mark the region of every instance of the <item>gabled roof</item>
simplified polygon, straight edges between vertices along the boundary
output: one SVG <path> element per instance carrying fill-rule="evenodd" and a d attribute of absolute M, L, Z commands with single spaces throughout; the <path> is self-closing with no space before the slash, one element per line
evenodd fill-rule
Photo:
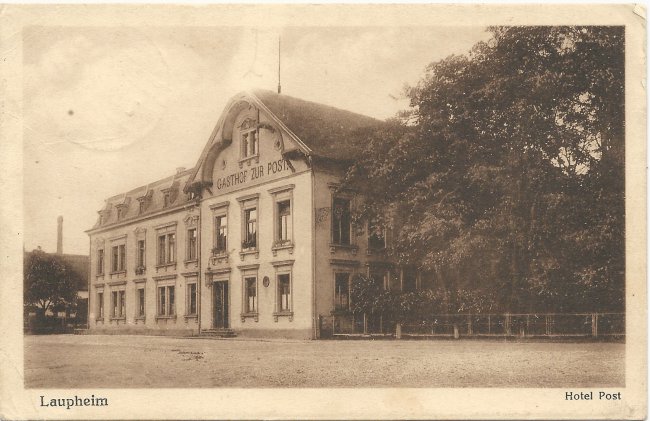
<path fill-rule="evenodd" d="M 320 157 L 338 160 L 350 160 L 356 158 L 365 146 L 369 133 L 384 124 L 382 121 L 363 115 L 321 104 L 300 99 L 266 90 L 255 90 L 251 93 L 279 120 L 289 129 L 311 150 L 311 154 Z"/>

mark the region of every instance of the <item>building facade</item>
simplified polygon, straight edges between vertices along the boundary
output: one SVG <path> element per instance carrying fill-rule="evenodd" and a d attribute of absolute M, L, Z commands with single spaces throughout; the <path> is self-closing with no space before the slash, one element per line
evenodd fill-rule
<path fill-rule="evenodd" d="M 95 226 L 89 230 L 91 263 L 89 317 L 90 330 L 107 333 L 188 334 L 232 329 L 237 335 L 315 338 L 332 327 L 323 326 L 322 316 L 339 314 L 338 323 L 353 323 L 349 313 L 351 280 L 354 273 L 365 272 L 384 280 L 385 287 L 416 288 L 419 282 L 417 274 L 391 268 L 383 253 L 385 237 L 353 224 L 351 215 L 361 198 L 337 188 L 346 168 L 364 147 L 364 133 L 383 123 L 372 118 L 267 91 L 256 91 L 237 95 L 227 104 L 194 169 L 179 169 L 173 176 L 107 199 Z"/>

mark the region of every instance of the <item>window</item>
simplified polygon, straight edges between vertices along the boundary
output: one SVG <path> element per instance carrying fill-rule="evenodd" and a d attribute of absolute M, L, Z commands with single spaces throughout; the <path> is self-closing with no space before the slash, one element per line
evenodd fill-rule
<path fill-rule="evenodd" d="M 145 260 L 145 240 L 138 240 L 137 243 L 137 268 L 144 268 L 146 267 Z"/>
<path fill-rule="evenodd" d="M 402 269 L 402 291 L 406 292 L 415 291 L 417 288 L 417 270 L 413 267 L 406 267 Z"/>
<path fill-rule="evenodd" d="M 163 208 L 165 208 L 169 207 L 171 202 L 170 199 L 170 194 L 169 192 L 165 192 L 163 195 Z"/>
<path fill-rule="evenodd" d="M 291 311 L 291 282 L 290 274 L 279 274 L 277 277 L 277 286 L 278 290 L 277 294 L 278 298 L 278 308 L 277 306 L 279 312 L 287 312 Z"/>
<path fill-rule="evenodd" d="M 285 200 L 277 203 L 277 236 L 276 240 L 280 243 L 286 243 L 291 241 L 292 237 L 291 201 L 289 200 Z"/>
<path fill-rule="evenodd" d="M 386 240 L 385 229 L 372 221 L 368 223 L 368 249 L 375 250 L 380 250 L 386 248 L 385 238 Z"/>
<path fill-rule="evenodd" d="M 120 290 L 118 291 L 112 291 L 111 298 L 111 318 L 125 318 L 125 290 Z"/>
<path fill-rule="evenodd" d="M 228 234 L 227 221 L 227 216 L 225 215 L 215 216 L 215 254 L 219 254 L 227 252 L 227 238 Z"/>
<path fill-rule="evenodd" d="M 169 264 L 175 262 L 175 233 L 171 233 L 167 234 L 161 235 L 158 238 L 158 264 L 161 265 Z"/>
<path fill-rule="evenodd" d="M 197 283 L 188 283 L 187 286 L 187 315 L 197 315 Z"/>
<path fill-rule="evenodd" d="M 246 120 L 242 126 L 241 143 L 241 152 L 242 159 L 258 155 L 259 153 L 259 143 L 257 135 L 257 129 L 255 128 L 250 129 L 251 126 L 255 124 L 252 120 Z"/>
<path fill-rule="evenodd" d="M 103 249 L 99 249 L 98 251 L 97 249 L 97 274 L 99 275 L 103 275 L 104 273 L 104 251 Z"/>
<path fill-rule="evenodd" d="M 139 214 L 143 214 L 145 211 L 145 201 L 143 200 L 139 200 Z"/>
<path fill-rule="evenodd" d="M 170 317 L 175 315 L 175 286 L 159 286 L 158 289 L 158 316 L 170 316 Z"/>
<path fill-rule="evenodd" d="M 111 264 L 112 272 L 117 272 L 124 271 L 126 266 L 126 257 L 125 246 L 123 243 L 122 245 L 114 246 L 112 248 L 112 260 Z"/>
<path fill-rule="evenodd" d="M 97 295 L 97 318 L 99 319 L 103 319 L 104 317 L 104 296 L 103 292 L 98 292 Z"/>
<path fill-rule="evenodd" d="M 193 228 L 188 230 L 187 235 L 187 260 L 197 260 L 197 229 Z"/>
<path fill-rule="evenodd" d="M 112 254 L 111 271 L 113 272 L 117 272 L 119 267 L 118 262 L 119 254 L 118 250 L 118 246 L 113 246 L 112 249 Z"/>
<path fill-rule="evenodd" d="M 119 263 L 118 268 L 119 266 L 119 271 L 124 271 L 126 268 L 126 258 L 125 245 L 120 245 L 118 246 L 119 252 Z"/>
<path fill-rule="evenodd" d="M 245 220 L 245 235 L 244 240 L 242 244 L 242 249 L 255 249 L 257 245 L 257 208 L 249 208 L 251 209 L 246 209 L 244 213 L 245 215 L 244 222 Z"/>
<path fill-rule="evenodd" d="M 349 283 L 350 279 L 350 273 L 337 272 L 335 275 L 335 310 L 349 310 L 350 306 L 349 291 L 350 287 Z"/>
<path fill-rule="evenodd" d="M 374 280 L 377 286 L 386 290 L 390 290 L 390 278 L 389 271 L 385 269 L 375 268 L 371 268 L 369 272 L 369 276 Z"/>
<path fill-rule="evenodd" d="M 245 296 L 246 300 L 245 307 L 247 313 L 253 313 L 257 312 L 257 277 L 245 277 Z"/>
<path fill-rule="evenodd" d="M 137 312 L 136 316 L 139 318 L 144 318 L 146 313 L 145 312 L 145 290 L 144 288 L 141 288 L 137 289 Z"/>
<path fill-rule="evenodd" d="M 122 206 L 118 206 L 120 207 L 117 207 L 117 219 L 120 220 L 124 217 L 124 208 Z"/>
<path fill-rule="evenodd" d="M 334 244 L 343 245 L 351 245 L 351 221 L 350 200 L 342 198 L 335 198 L 333 202 L 332 221 L 332 240 Z"/>

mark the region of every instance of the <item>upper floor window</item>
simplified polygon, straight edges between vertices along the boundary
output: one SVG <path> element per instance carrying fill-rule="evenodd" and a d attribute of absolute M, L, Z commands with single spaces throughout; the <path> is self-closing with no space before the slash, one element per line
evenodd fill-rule
<path fill-rule="evenodd" d="M 104 317 L 104 295 L 103 291 L 99 291 L 97 294 L 97 318 L 99 319 L 103 319 Z"/>
<path fill-rule="evenodd" d="M 145 240 L 138 240 L 137 243 L 137 268 L 143 268 L 146 266 L 145 261 Z"/>
<path fill-rule="evenodd" d="M 368 249 L 379 250 L 386 248 L 386 230 L 381 226 L 371 221 L 368 224 Z"/>
<path fill-rule="evenodd" d="M 117 272 L 124 271 L 126 266 L 126 259 L 125 244 L 114 246 L 112 248 L 112 257 L 111 268 L 112 272 Z"/>
<path fill-rule="evenodd" d="M 227 215 L 220 215 L 215 217 L 215 243 L 214 245 L 216 254 L 225 253 L 227 250 L 228 226 Z"/>
<path fill-rule="evenodd" d="M 104 249 L 98 249 L 97 252 L 97 275 L 101 275 L 104 274 Z"/>
<path fill-rule="evenodd" d="M 245 233 L 244 239 L 242 245 L 242 249 L 255 249 L 257 246 L 257 208 L 251 208 L 244 211 Z"/>
<path fill-rule="evenodd" d="M 120 207 L 117 208 L 117 219 L 119 220 L 123 219 L 124 215 L 124 208 L 120 206 Z"/>
<path fill-rule="evenodd" d="M 332 220 L 332 241 L 334 244 L 345 245 L 351 245 L 351 203 L 350 199 L 335 197 L 333 201 Z"/>
<path fill-rule="evenodd" d="M 186 260 L 197 260 L 197 228 L 192 228 L 187 231 L 187 255 Z"/>
<path fill-rule="evenodd" d="M 175 233 L 167 233 L 169 234 L 159 235 L 158 240 L 158 264 L 161 265 L 170 263 L 174 263 L 176 258 L 175 248 L 176 244 L 176 237 Z"/>
<path fill-rule="evenodd" d="M 169 207 L 171 203 L 170 198 L 170 192 L 165 192 L 163 195 L 163 207 L 165 208 Z"/>
<path fill-rule="evenodd" d="M 291 241 L 292 237 L 292 227 L 291 208 L 291 204 L 290 200 L 285 200 L 277 203 L 277 242 L 283 243 Z"/>
<path fill-rule="evenodd" d="M 146 208 L 144 200 L 140 200 L 139 203 L 139 214 L 140 214 L 144 213 Z"/>
<path fill-rule="evenodd" d="M 137 310 L 136 317 L 140 318 L 144 318 L 145 316 L 145 288 L 143 287 L 137 289 Z"/>

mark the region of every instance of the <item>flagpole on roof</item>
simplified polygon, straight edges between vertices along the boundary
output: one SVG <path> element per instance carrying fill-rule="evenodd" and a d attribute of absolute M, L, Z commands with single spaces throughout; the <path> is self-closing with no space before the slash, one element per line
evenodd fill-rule
<path fill-rule="evenodd" d="M 278 40 L 278 86 L 277 88 L 278 94 L 281 94 L 281 66 L 281 38 L 279 35 Z"/>

